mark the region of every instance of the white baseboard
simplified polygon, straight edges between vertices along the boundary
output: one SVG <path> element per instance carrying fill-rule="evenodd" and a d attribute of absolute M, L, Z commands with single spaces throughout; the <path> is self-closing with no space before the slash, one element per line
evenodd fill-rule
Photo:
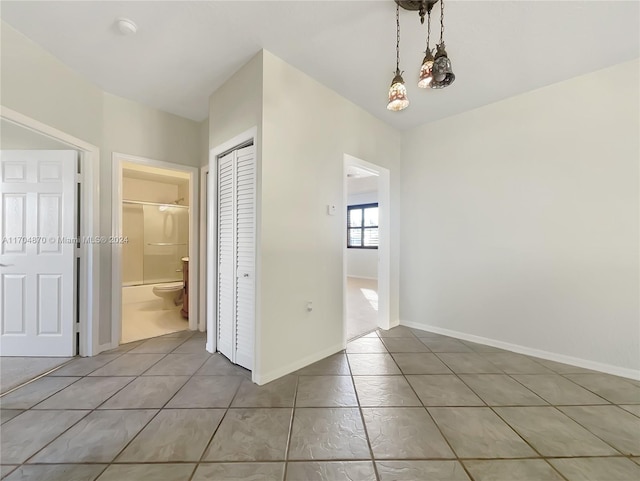
<path fill-rule="evenodd" d="M 271 371 L 264 374 L 256 374 L 254 381 L 259 385 L 263 385 L 274 380 L 291 373 L 325 358 L 338 352 L 344 349 L 341 343 L 329 348 L 318 352 L 280 368 Z"/>
<path fill-rule="evenodd" d="M 369 277 L 365 276 L 349 275 L 348 273 L 347 277 L 358 279 L 373 280 L 377 281 L 379 279 L 376 277 Z"/>
<path fill-rule="evenodd" d="M 408 321 L 401 320 L 400 325 L 473 342 L 490 346 L 518 353 L 592 370 L 636 380 L 640 380 L 640 370 L 636 370 L 588 360 L 537 349 L 474 335 L 439 327 Z"/>

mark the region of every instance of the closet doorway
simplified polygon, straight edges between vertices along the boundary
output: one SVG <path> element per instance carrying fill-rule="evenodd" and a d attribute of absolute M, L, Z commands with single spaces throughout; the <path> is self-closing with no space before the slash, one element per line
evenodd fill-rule
<path fill-rule="evenodd" d="M 254 349 L 256 325 L 256 154 L 253 134 L 248 138 L 240 139 L 229 148 L 222 147 L 214 150 L 210 159 L 210 174 L 209 205 L 208 265 L 210 276 L 208 280 L 208 338 L 207 349 L 211 352 L 218 351 L 232 362 L 250 370 L 254 370 Z"/>

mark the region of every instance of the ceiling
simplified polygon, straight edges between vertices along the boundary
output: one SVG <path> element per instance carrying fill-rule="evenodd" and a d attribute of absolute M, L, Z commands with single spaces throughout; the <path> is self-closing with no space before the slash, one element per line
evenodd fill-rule
<path fill-rule="evenodd" d="M 395 68 L 395 4 L 392 0 L 344 1 L 188 1 L 168 2 L 152 1 L 31 2 L 3 0 L 0 4 L 0 17 L 104 90 L 159 109 L 199 121 L 208 116 L 208 96 L 263 47 L 398 129 L 407 129 L 640 56 L 640 4 L 635 1 L 446 1 L 445 38 L 457 81 L 449 89 L 422 91 L 415 84 L 425 45 L 426 29 L 420 25 L 417 13 L 401 11 L 401 67 L 405 72 L 411 106 L 403 112 L 386 111 L 386 93 Z M 116 17 L 129 17 L 138 24 L 138 34 L 130 37 L 119 36 L 114 27 Z M 433 31 L 439 33 L 436 20 Z"/>
<path fill-rule="evenodd" d="M 127 178 L 151 181 L 165 183 L 175 185 L 188 185 L 189 181 L 189 173 L 185 172 L 161 168 L 123 161 L 123 177 Z"/>

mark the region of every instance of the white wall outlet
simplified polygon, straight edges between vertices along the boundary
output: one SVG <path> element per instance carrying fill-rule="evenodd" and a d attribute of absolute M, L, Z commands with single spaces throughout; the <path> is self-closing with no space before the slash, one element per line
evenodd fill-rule
<path fill-rule="evenodd" d="M 308 301 L 306 307 L 307 311 L 310 312 L 313 310 L 313 303 L 312 301 Z"/>
<path fill-rule="evenodd" d="M 337 209 L 336 205 L 334 204 L 329 204 L 331 205 L 327 205 L 327 214 L 331 216 L 332 216 L 336 215 Z"/>

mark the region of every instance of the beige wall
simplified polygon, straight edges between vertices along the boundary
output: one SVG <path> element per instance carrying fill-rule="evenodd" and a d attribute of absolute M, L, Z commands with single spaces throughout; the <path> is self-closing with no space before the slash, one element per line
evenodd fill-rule
<path fill-rule="evenodd" d="M 406 132 L 403 137 L 402 166 L 401 319 L 415 324 L 430 325 L 608 366 L 637 371 L 640 367 L 640 324 L 638 271 L 639 219 L 639 64 L 636 60 L 537 90 Z"/>
<path fill-rule="evenodd" d="M 343 327 L 343 252 L 344 248 L 343 215 L 327 216 L 326 204 L 343 205 L 344 153 L 391 170 L 391 298 L 390 309 L 392 325 L 398 322 L 398 286 L 400 190 L 400 135 L 397 131 L 280 59 L 265 51 L 263 57 L 264 68 L 261 217 L 261 302 L 259 314 L 261 318 L 261 363 L 263 380 L 268 380 L 298 367 L 301 360 L 327 355 L 342 349 Z M 313 300 L 314 310 L 307 313 L 306 303 Z"/>
<path fill-rule="evenodd" d="M 201 165 L 201 127 L 199 123 L 160 111 L 104 92 L 67 67 L 46 51 L 2 21 L 1 26 L 1 41 L 0 103 L 5 106 L 100 147 L 100 183 L 101 233 L 108 236 L 111 232 L 111 207 L 112 153 L 117 152 L 193 166 Z M 104 344 L 111 342 L 111 249 L 105 245 L 100 252 L 100 284 L 101 288 L 99 334 L 99 343 Z"/>

